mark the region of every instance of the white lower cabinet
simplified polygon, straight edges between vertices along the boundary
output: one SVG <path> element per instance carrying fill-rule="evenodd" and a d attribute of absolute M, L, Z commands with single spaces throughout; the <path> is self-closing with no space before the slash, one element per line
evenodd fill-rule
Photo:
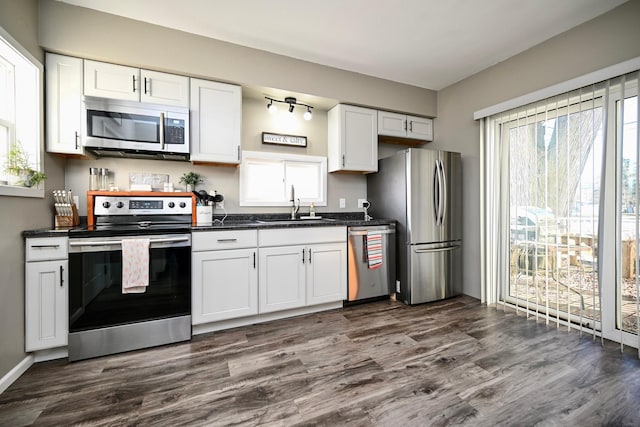
<path fill-rule="evenodd" d="M 306 273 L 306 301 L 307 305 L 318 304 L 336 301 L 346 300 L 347 296 L 347 263 L 346 248 L 344 243 L 334 243 L 330 244 L 320 244 L 307 247 L 308 259 Z"/>
<path fill-rule="evenodd" d="M 260 248 L 260 275 L 259 284 L 260 304 L 259 309 L 260 313 L 264 313 L 300 307 L 306 305 L 305 292 L 305 246 L 290 246 Z"/>
<path fill-rule="evenodd" d="M 259 312 L 263 313 L 346 300 L 347 259 L 346 254 L 346 227 L 314 227 L 312 228 L 278 229 L 261 230 L 259 234 L 260 248 L 260 301 Z"/>
<path fill-rule="evenodd" d="M 27 240 L 25 272 L 25 351 L 29 352 L 63 346 L 67 345 L 68 333 L 68 279 L 67 238 L 37 238 Z"/>
<path fill-rule="evenodd" d="M 241 317 L 254 315 L 258 313 L 257 230 L 243 230 L 241 231 L 199 232 L 193 234 L 192 245 L 192 324 L 196 325 Z"/>

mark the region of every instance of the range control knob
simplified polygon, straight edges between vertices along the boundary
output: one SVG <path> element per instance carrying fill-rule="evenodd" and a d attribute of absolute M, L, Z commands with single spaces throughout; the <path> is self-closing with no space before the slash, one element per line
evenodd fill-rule
<path fill-rule="evenodd" d="M 122 201 L 118 201 L 120 202 L 117 202 L 116 207 L 118 208 L 122 208 L 124 207 L 124 203 Z"/>
<path fill-rule="evenodd" d="M 111 204 L 110 202 L 106 201 L 102 203 L 102 206 L 106 209 L 110 208 Z"/>
<path fill-rule="evenodd" d="M 184 202 L 180 202 L 179 206 L 181 207 L 179 208 L 184 208 L 186 207 L 186 203 Z"/>
<path fill-rule="evenodd" d="M 168 205 L 169 208 L 173 208 L 175 207 L 175 203 L 173 202 L 169 202 Z"/>

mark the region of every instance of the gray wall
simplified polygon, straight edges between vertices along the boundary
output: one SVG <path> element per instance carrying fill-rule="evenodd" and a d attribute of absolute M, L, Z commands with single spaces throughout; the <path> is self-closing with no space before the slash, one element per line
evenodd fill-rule
<path fill-rule="evenodd" d="M 473 120 L 473 112 L 481 109 L 588 73 L 640 55 L 640 0 L 631 0 L 606 14 L 564 33 L 458 83 L 444 89 L 438 93 L 437 139 L 431 146 L 462 152 L 464 181 L 464 290 L 465 294 L 480 298 L 480 201 L 479 124 Z"/>
<path fill-rule="evenodd" d="M 121 189 L 128 189 L 130 172 L 139 172 L 169 174 L 169 178 L 176 188 L 180 188 L 179 178 L 185 171 L 192 170 L 203 175 L 206 181 L 197 189 L 216 190 L 225 196 L 225 207 L 228 213 L 242 213 L 273 212 L 288 213 L 289 209 L 272 207 L 262 208 L 240 207 L 238 203 L 239 189 L 239 168 L 232 166 L 227 167 L 200 165 L 193 165 L 189 163 L 164 161 L 102 158 L 97 160 L 68 160 L 66 171 L 66 188 L 72 188 L 80 197 L 80 215 L 86 215 L 86 192 L 89 186 L 88 167 L 107 167 L 111 172 L 112 182 Z M 327 112 L 315 108 L 312 120 L 306 121 L 301 118 L 302 110 L 298 109 L 294 112 L 297 120 L 287 121 L 290 125 L 284 126 L 281 120 L 267 111 L 265 99 L 243 98 L 242 146 L 243 150 L 277 152 L 318 156 L 327 156 Z M 327 207 L 318 207 L 317 212 L 357 211 L 357 198 L 366 198 L 366 180 L 363 175 L 345 174 L 329 174 L 327 183 L 328 203 Z M 307 136 L 307 148 L 264 145 L 261 141 L 263 131 Z M 345 209 L 339 209 L 339 198 L 346 198 L 347 205 Z M 280 108 L 278 114 L 288 115 L 284 108 Z"/>
<path fill-rule="evenodd" d="M 51 226 L 53 222 L 50 206 L 51 202 L 48 195 L 43 199 L 0 196 L 0 251 L 1 255 L 0 260 L 0 378 L 9 371 L 25 357 L 24 345 L 24 246 L 21 231 L 27 229 L 34 229 Z M 43 54 L 36 40 L 38 5 L 37 0 L 26 0 L 22 1 L 0 1 L 0 26 L 37 59 L 43 61 Z M 63 161 L 46 155 L 43 160 L 45 171 L 49 178 L 45 183 L 45 189 L 63 188 Z"/>

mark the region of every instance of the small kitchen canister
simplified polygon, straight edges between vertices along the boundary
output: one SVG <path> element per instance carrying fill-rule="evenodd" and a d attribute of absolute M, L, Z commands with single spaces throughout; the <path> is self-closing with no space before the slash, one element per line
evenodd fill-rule
<path fill-rule="evenodd" d="M 90 181 L 89 188 L 90 190 L 94 191 L 99 189 L 99 169 L 94 167 L 90 167 L 92 168 L 89 168 L 90 177 Z"/>
<path fill-rule="evenodd" d="M 108 188 L 108 180 L 109 172 L 108 168 L 100 168 L 99 171 L 99 190 L 107 190 Z"/>

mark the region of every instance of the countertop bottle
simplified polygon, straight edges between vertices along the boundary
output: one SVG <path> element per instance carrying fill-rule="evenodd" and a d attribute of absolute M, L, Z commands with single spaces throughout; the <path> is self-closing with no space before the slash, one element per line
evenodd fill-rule
<path fill-rule="evenodd" d="M 99 188 L 99 177 L 98 172 L 99 174 L 98 168 L 92 167 L 90 169 L 89 167 L 90 176 L 90 180 L 89 189 L 93 191 L 98 190 Z"/>

